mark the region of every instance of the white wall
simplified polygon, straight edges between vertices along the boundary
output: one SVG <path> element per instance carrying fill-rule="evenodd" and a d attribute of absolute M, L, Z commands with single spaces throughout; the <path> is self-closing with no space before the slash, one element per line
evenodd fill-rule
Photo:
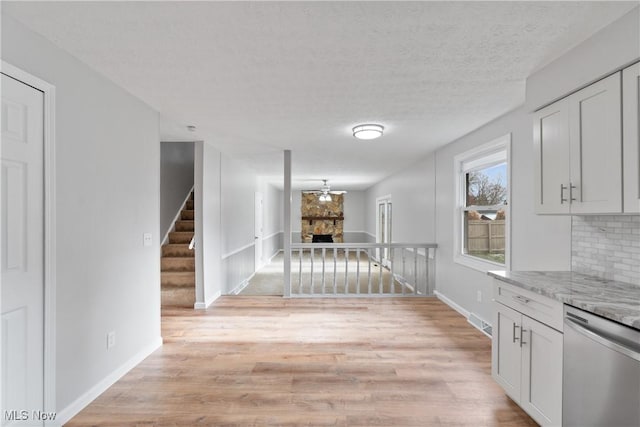
<path fill-rule="evenodd" d="M 368 189 L 366 193 L 365 223 L 367 234 L 376 237 L 376 199 L 385 196 L 391 195 L 392 207 L 392 238 L 394 242 L 411 243 L 433 243 L 435 239 L 435 215 L 433 210 L 435 194 L 435 158 L 434 154 L 430 154 L 404 170 L 389 177 Z"/>
<path fill-rule="evenodd" d="M 569 270 L 571 250 L 570 218 L 558 216 L 540 216 L 534 214 L 532 121 L 525 110 L 520 108 L 490 123 L 441 149 L 436 152 L 436 240 L 438 244 L 436 266 L 436 289 L 467 310 L 476 314 L 485 320 L 491 322 L 491 281 L 484 273 L 453 262 L 454 244 L 453 231 L 455 191 L 454 166 L 454 157 L 465 151 L 491 141 L 508 133 L 512 133 L 511 158 L 511 261 L 513 270 Z M 482 302 L 477 302 L 477 290 L 482 292 Z"/>
<path fill-rule="evenodd" d="M 255 207 L 254 208 L 257 176 L 255 172 L 247 167 L 242 163 L 223 154 L 221 158 L 221 210 L 222 232 L 221 238 L 222 256 L 222 268 L 223 294 L 231 292 L 246 281 L 255 270 L 254 233 Z"/>
<path fill-rule="evenodd" d="M 366 209 L 366 193 L 363 191 L 350 191 L 344 195 L 344 211 L 345 219 L 343 225 L 343 234 L 345 243 L 360 243 L 368 241 L 365 233 L 366 229 L 365 225 L 366 221 L 366 217 L 365 213 Z"/>
<path fill-rule="evenodd" d="M 123 366 L 146 355 L 160 344 L 160 223 L 160 149 L 157 113 L 143 103 L 49 42 L 6 16 L 2 16 L 2 59 L 56 86 L 56 204 L 55 208 L 57 244 L 56 345 L 57 411 L 60 417 L 71 416 L 86 403 L 87 396 L 95 395 Z M 109 331 L 116 331 L 116 346 L 107 351 L 106 338 Z M 153 245 L 143 248 L 144 232 L 153 233 Z"/>
<path fill-rule="evenodd" d="M 195 193 L 196 215 L 195 219 L 196 255 L 196 308 L 205 308 L 222 293 L 223 288 L 222 277 L 221 254 L 221 153 L 214 147 L 206 142 L 197 142 L 195 146 Z"/>
<path fill-rule="evenodd" d="M 268 262 L 283 246 L 283 192 L 272 185 L 265 182 L 258 176 L 257 181 L 257 189 L 263 196 L 263 241 L 262 246 L 263 262 Z"/>
<path fill-rule="evenodd" d="M 161 203 L 160 216 L 160 224 L 162 237 L 173 228 L 173 221 L 189 192 L 194 185 L 194 142 L 161 142 L 161 164 L 160 169 L 161 177 L 161 181 L 160 185 L 161 191 L 160 199 Z"/>

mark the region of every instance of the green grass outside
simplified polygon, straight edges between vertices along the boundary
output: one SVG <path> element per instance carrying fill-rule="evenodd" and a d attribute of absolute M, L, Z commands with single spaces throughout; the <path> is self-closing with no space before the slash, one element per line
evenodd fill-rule
<path fill-rule="evenodd" d="M 493 262 L 501 264 L 505 264 L 505 254 L 503 253 L 499 253 L 479 252 L 470 252 L 469 255 L 472 256 L 487 260 Z"/>

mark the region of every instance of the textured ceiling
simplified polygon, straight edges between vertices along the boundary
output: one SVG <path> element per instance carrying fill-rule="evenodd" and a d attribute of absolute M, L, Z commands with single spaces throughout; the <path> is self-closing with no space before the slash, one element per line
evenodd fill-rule
<path fill-rule="evenodd" d="M 282 177 L 281 149 L 293 149 L 295 179 L 330 178 L 333 188 L 362 189 L 414 162 L 420 157 L 523 103 L 526 76 L 635 7 L 639 2 L 195 2 L 3 2 L 3 11 L 41 34 L 161 112 L 163 139 L 206 139 L 231 156 L 246 160 L 262 174 Z M 366 142 L 353 139 L 349 129 L 361 122 L 379 122 L 387 128 L 384 138 Z M 185 125 L 197 125 L 196 133 L 185 132 Z"/>

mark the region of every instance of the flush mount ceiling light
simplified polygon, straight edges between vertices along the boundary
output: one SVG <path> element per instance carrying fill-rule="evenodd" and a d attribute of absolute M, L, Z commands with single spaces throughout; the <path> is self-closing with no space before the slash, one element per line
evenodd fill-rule
<path fill-rule="evenodd" d="M 364 140 L 368 140 L 375 139 L 383 135 L 384 126 L 377 124 L 364 124 L 353 127 L 353 136 L 358 139 Z"/>

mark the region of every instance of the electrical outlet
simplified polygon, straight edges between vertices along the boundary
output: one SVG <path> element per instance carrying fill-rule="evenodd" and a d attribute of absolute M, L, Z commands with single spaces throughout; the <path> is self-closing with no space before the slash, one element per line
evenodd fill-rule
<path fill-rule="evenodd" d="M 112 331 L 107 334 L 107 349 L 110 349 L 116 345 L 116 335 L 115 331 Z"/>
<path fill-rule="evenodd" d="M 477 302 L 482 302 L 482 291 L 478 290 L 477 293 Z"/>
<path fill-rule="evenodd" d="M 150 233 L 144 233 L 143 236 L 143 246 L 147 247 L 152 246 L 152 234 Z"/>

